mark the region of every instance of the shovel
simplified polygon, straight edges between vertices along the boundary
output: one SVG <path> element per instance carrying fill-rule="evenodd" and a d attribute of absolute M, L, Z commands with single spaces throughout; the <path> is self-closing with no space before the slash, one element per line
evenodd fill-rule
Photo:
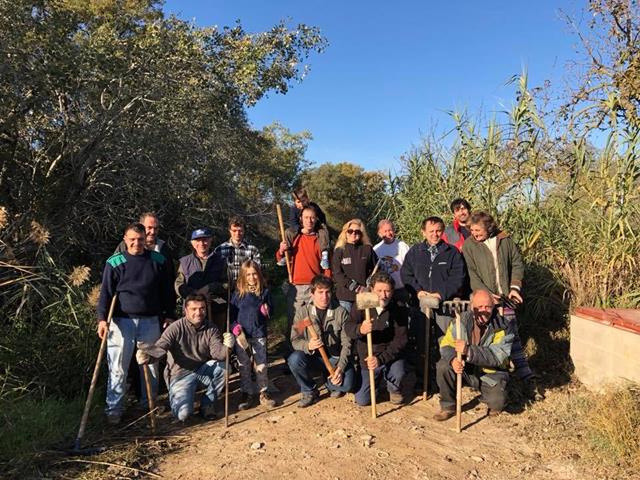
<path fill-rule="evenodd" d="M 356 305 L 357 309 L 365 311 L 365 318 L 367 322 L 371 322 L 370 313 L 370 308 L 376 308 L 379 304 L 378 296 L 374 293 L 368 292 L 364 292 L 356 295 Z M 376 402 L 376 391 L 374 370 L 369 369 L 369 376 L 371 400 L 371 415 L 374 420 L 377 417 Z M 368 357 L 373 356 L 372 336 L 372 332 L 367 333 L 367 341 Z"/>

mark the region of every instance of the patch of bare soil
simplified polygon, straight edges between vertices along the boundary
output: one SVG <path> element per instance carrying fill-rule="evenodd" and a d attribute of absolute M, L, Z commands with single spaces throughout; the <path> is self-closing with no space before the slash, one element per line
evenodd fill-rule
<path fill-rule="evenodd" d="M 226 430 L 223 419 L 209 422 L 194 421 L 191 426 L 175 427 L 190 436 L 181 449 L 161 457 L 154 472 L 171 479 L 191 480 L 208 478 L 225 479 L 317 478 L 322 479 L 412 479 L 421 480 L 460 479 L 502 479 L 521 478 L 561 480 L 591 478 L 584 466 L 572 458 L 553 455 L 554 446 L 532 441 L 522 432 L 527 420 L 526 414 L 487 417 L 484 405 L 478 404 L 476 392 L 464 388 L 463 430 L 459 435 L 455 430 L 455 417 L 445 422 L 437 422 L 431 418 L 438 410 L 437 395 L 426 401 L 416 397 L 409 404 L 397 407 L 384 400 L 378 404 L 378 419 L 370 419 L 370 409 L 357 406 L 349 396 L 332 400 L 324 390 L 319 402 L 306 409 L 297 409 L 298 389 L 292 376 L 281 374 L 281 365 L 270 369 L 272 380 L 280 391 L 274 394 L 280 405 L 271 411 L 259 406 L 244 412 L 235 410 L 239 397 L 237 377 L 232 383 L 230 426 Z"/>

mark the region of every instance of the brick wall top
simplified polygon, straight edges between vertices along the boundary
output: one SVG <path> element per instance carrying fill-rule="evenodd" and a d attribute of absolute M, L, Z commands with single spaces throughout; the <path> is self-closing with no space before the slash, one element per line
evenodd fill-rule
<path fill-rule="evenodd" d="M 587 307 L 577 307 L 574 314 L 589 320 L 598 322 L 638 334 L 640 334 L 640 309 L 619 309 L 607 308 L 607 309 Z"/>

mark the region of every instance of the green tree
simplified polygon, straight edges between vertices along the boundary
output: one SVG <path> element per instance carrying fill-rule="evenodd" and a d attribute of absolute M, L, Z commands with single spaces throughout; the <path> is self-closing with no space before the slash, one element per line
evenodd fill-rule
<path fill-rule="evenodd" d="M 369 227 L 370 233 L 374 233 L 379 207 L 385 201 L 386 191 L 386 176 L 380 171 L 365 171 L 362 167 L 346 162 L 336 164 L 326 163 L 305 172 L 302 177 L 302 181 L 309 193 L 311 199 L 320 205 L 327 216 L 327 220 L 334 233 L 339 232 L 343 224 L 353 218 L 361 218 Z"/>

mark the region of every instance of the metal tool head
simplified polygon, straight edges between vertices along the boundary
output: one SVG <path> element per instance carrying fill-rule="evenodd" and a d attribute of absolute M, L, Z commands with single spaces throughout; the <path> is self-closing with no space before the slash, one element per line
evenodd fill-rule
<path fill-rule="evenodd" d="M 299 334 L 302 334 L 305 330 L 308 327 L 312 325 L 311 319 L 307 317 L 307 318 L 300 320 L 294 324 L 294 327 Z"/>
<path fill-rule="evenodd" d="M 425 296 L 424 296 L 419 299 L 420 309 L 423 311 L 428 308 L 429 309 L 435 309 L 439 308 L 440 304 L 440 299 L 439 301 L 438 297 L 427 295 Z"/>
<path fill-rule="evenodd" d="M 358 310 L 364 310 L 370 308 L 375 308 L 379 306 L 380 302 L 378 297 L 375 293 L 371 292 L 363 292 L 356 295 L 356 306 Z"/>
<path fill-rule="evenodd" d="M 469 309 L 470 304 L 470 300 L 462 300 L 456 297 L 452 300 L 447 301 L 443 302 L 443 306 L 445 311 L 451 312 L 455 312 L 460 313 Z"/>

